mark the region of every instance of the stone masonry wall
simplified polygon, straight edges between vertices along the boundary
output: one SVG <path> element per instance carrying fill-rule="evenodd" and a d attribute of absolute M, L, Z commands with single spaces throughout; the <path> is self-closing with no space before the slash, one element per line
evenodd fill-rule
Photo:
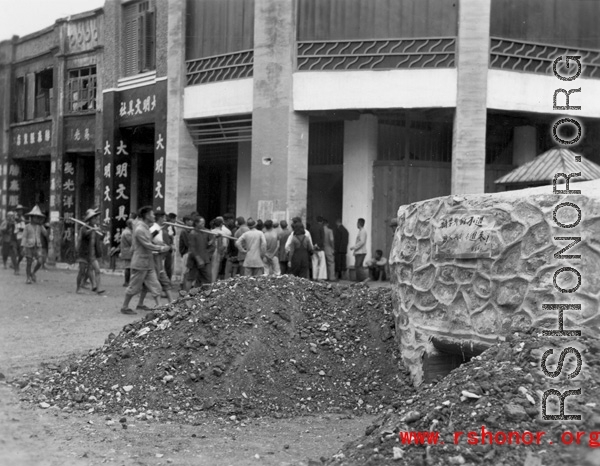
<path fill-rule="evenodd" d="M 571 184 L 570 189 L 581 189 L 581 195 L 553 195 L 551 186 L 493 194 L 442 197 L 399 207 L 398 224 L 390 256 L 391 277 L 395 306 L 396 327 L 404 361 L 410 370 L 416 385 L 423 381 L 423 357 L 437 352 L 430 340 L 435 337 L 454 342 L 465 342 L 480 346 L 492 344 L 513 330 L 534 327 L 558 328 L 558 311 L 542 311 L 542 303 L 581 303 L 582 311 L 565 311 L 565 329 L 574 328 L 597 334 L 600 329 L 600 316 L 598 302 L 600 294 L 600 181 Z M 579 290 L 568 294 L 560 293 L 552 284 L 556 270 L 570 265 L 580 272 L 582 280 Z M 553 219 L 553 209 L 562 202 L 572 202 L 581 209 L 581 221 L 578 226 L 568 229 L 559 227 Z M 581 242 L 562 254 L 581 254 L 581 259 L 556 259 L 553 255 L 572 242 L 553 239 L 567 236 L 581 236 Z M 577 276 L 571 272 L 562 272 L 557 277 L 557 284 L 566 289 L 577 286 Z M 574 208 L 562 208 L 557 211 L 557 220 L 565 224 L 575 222 L 578 214 Z"/>

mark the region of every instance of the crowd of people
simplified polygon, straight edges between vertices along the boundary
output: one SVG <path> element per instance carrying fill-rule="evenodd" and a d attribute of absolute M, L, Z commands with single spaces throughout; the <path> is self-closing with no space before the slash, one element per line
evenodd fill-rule
<path fill-rule="evenodd" d="M 179 221 L 176 214 L 167 214 L 150 206 L 146 206 L 131 214 L 122 233 L 119 246 L 111 251 L 112 256 L 118 254 L 125 267 L 124 277 L 125 297 L 120 311 L 125 314 L 134 314 L 138 311 L 152 309 L 144 303 L 147 294 L 151 295 L 157 306 L 162 295 L 170 301 L 173 289 L 188 290 L 192 287 L 239 275 L 248 276 L 290 274 L 308 279 L 335 281 L 347 277 L 346 257 L 349 249 L 355 257 L 356 281 L 384 280 L 386 261 L 381 250 L 377 250 L 375 258 L 365 263 L 367 248 L 367 236 L 364 219 L 357 219 L 358 234 L 351 248 L 348 231 L 339 218 L 332 227 L 326 218 L 317 217 L 316 222 L 305 226 L 300 217 L 294 217 L 289 226 L 287 221 L 257 220 L 225 214 L 212 220 L 208 226 L 204 218 L 195 211 Z M 45 216 L 37 206 L 25 215 L 23 206 L 18 205 L 15 212 L 9 212 L 0 227 L 4 268 L 10 257 L 15 274 L 19 274 L 19 263 L 26 257 L 27 283 L 36 283 L 36 271 L 45 264 L 48 248 L 48 229 L 43 225 Z M 96 209 L 88 209 L 81 223 L 76 250 L 79 269 L 76 280 L 76 291 L 89 287 L 94 293 L 102 294 L 100 266 L 104 234 L 99 224 L 100 212 Z M 183 271 L 180 283 L 173 283 L 174 259 L 176 253 L 181 256 Z M 135 295 L 140 295 L 135 310 L 131 309 L 130 302 Z M 364 276 L 365 266 L 369 271 L 369 277 Z"/>
<path fill-rule="evenodd" d="M 45 222 L 46 216 L 37 205 L 29 212 L 24 214 L 25 208 L 21 205 L 17 205 L 14 211 L 8 212 L 6 218 L 0 225 L 0 234 L 2 238 L 2 257 L 4 269 L 8 269 L 8 259 L 11 258 L 11 264 L 15 275 L 20 275 L 20 264 L 24 258 L 26 261 L 26 284 L 37 283 L 36 274 L 40 268 L 45 267 L 48 252 L 49 232 Z"/>

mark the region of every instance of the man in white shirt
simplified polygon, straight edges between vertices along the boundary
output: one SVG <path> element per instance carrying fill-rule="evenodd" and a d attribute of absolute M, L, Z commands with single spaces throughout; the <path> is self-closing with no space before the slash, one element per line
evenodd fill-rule
<path fill-rule="evenodd" d="M 362 281 L 367 277 L 364 277 L 364 271 L 363 266 L 364 260 L 366 256 L 367 250 L 367 233 L 364 229 L 365 224 L 365 220 L 363 218 L 359 218 L 357 222 L 358 232 L 354 246 L 350 248 L 355 258 L 355 265 L 356 281 Z"/>

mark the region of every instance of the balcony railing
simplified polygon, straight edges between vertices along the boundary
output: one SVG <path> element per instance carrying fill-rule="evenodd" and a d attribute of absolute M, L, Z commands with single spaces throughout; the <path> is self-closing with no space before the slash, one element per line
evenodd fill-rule
<path fill-rule="evenodd" d="M 247 78 L 252 76 L 253 68 L 253 50 L 246 50 L 237 52 L 207 57 L 186 62 L 187 71 L 186 75 L 187 79 L 187 85 L 192 85 L 229 80 Z"/>
<path fill-rule="evenodd" d="M 298 41 L 297 70 L 302 71 L 347 70 L 437 68 L 453 68 L 455 64 L 455 57 L 456 37 L 438 37 L 436 38 L 417 38 L 373 40 L 321 41 Z"/>
<path fill-rule="evenodd" d="M 560 56 L 581 56 L 582 70 L 582 77 L 600 78 L 600 50 L 567 47 L 563 46 L 491 37 L 490 56 L 490 68 L 550 75 L 553 75 L 552 65 L 555 59 Z M 564 67 L 566 62 L 564 59 L 556 68 L 562 75 L 569 76 L 573 74 L 573 65 L 567 71 Z"/>

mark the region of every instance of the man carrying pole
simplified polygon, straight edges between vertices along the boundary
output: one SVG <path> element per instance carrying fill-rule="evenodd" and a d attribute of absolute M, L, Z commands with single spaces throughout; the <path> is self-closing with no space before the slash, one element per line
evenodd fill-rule
<path fill-rule="evenodd" d="M 132 247 L 133 252 L 131 262 L 131 276 L 130 283 L 126 291 L 124 302 L 120 311 L 124 314 L 136 314 L 135 311 L 129 308 L 129 303 L 134 296 L 142 291 L 144 285 L 151 294 L 155 301 L 156 306 L 160 306 L 161 287 L 157 276 L 154 262 L 153 253 L 160 253 L 170 251 L 170 246 L 154 244 L 151 237 L 150 228 L 155 222 L 155 216 L 152 206 L 144 206 L 139 211 L 140 220 L 134 227 Z"/>
<path fill-rule="evenodd" d="M 104 235 L 99 231 L 98 222 L 100 212 L 94 209 L 88 209 L 85 215 L 83 224 L 76 219 L 70 219 L 83 225 L 80 231 L 80 236 L 77 261 L 79 264 L 79 270 L 76 281 L 76 292 L 78 293 L 83 284 L 88 276 L 92 284 L 92 290 L 98 294 L 102 294 L 106 291 L 100 289 L 100 268 L 98 258 L 102 257 L 102 242 L 99 238 Z"/>

